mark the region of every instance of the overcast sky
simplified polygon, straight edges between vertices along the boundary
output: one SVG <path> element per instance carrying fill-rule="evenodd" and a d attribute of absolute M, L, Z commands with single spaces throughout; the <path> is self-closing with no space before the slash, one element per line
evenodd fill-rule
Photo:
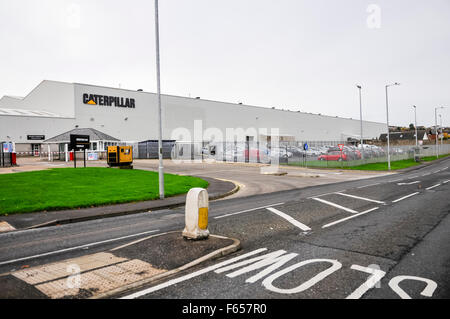
<path fill-rule="evenodd" d="M 356 83 L 363 85 L 363 116 L 365 120 L 386 122 L 384 85 L 397 81 L 403 85 L 389 89 L 391 125 L 406 125 L 415 121 L 412 105 L 418 106 L 418 125 L 433 125 L 435 106 L 450 106 L 450 0 L 371 0 L 188 0 L 160 0 L 160 20 L 162 93 L 255 105 L 305 111 L 359 119 L 359 101 Z M 25 95 L 44 79 L 156 91 L 154 40 L 154 4 L 152 0 L 0 0 L 0 95 Z M 444 125 L 450 126 L 450 108 L 442 111 Z"/>

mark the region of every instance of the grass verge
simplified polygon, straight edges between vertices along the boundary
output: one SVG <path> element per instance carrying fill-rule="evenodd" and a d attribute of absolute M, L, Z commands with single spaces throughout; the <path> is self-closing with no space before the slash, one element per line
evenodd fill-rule
<path fill-rule="evenodd" d="M 125 170 L 105 168 L 57 168 L 47 170 L 0 175 L 0 215 L 31 212 L 80 208 L 147 200 L 159 199 L 158 173 L 140 170 Z M 165 174 L 165 193 L 167 197 L 185 193 L 194 187 L 206 188 L 209 184 L 204 180 L 196 177 Z"/>
<path fill-rule="evenodd" d="M 357 161 L 342 162 L 334 161 L 315 161 L 307 162 L 307 167 L 315 168 L 319 167 L 324 168 L 333 168 L 353 170 L 361 170 L 384 171 L 388 170 L 388 162 L 381 162 L 362 164 L 364 160 L 359 160 Z M 414 161 L 414 159 L 408 159 L 404 160 L 391 161 L 391 170 L 397 170 L 419 165 L 421 164 Z M 436 156 L 430 156 L 421 158 L 421 162 L 428 162 L 436 160 Z M 304 163 L 300 162 L 293 162 L 288 164 L 294 166 L 304 166 Z M 450 153 L 446 155 L 440 155 L 439 158 L 449 157 Z"/>

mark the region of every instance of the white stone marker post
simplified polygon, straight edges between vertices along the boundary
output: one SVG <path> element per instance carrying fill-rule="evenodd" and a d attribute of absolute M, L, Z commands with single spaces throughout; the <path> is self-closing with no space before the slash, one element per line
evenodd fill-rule
<path fill-rule="evenodd" d="M 184 238 L 197 240 L 201 239 L 205 239 L 209 237 L 208 224 L 208 214 L 209 204 L 208 193 L 205 189 L 201 188 L 192 188 L 187 194 L 185 210 L 185 228 L 182 234 Z"/>

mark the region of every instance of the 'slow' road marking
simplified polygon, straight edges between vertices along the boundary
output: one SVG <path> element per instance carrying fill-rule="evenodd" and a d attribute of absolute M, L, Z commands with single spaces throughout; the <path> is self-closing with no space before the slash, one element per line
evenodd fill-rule
<path fill-rule="evenodd" d="M 213 218 L 218 219 L 219 219 L 227 217 L 244 213 L 253 211 L 267 208 L 277 206 L 283 205 L 285 203 L 278 203 L 270 205 L 254 208 L 237 212 L 233 213 L 231 213 L 215 217 Z"/>
<path fill-rule="evenodd" d="M 21 261 L 33 259 L 37 258 L 56 254 L 70 251 L 79 249 L 98 245 L 108 243 L 138 236 L 156 232 L 160 230 L 151 230 L 153 231 L 149 231 L 131 235 L 106 240 L 87 244 L 69 248 L 67 248 L 59 250 L 31 256 L 16 259 L 7 261 L 0 262 L 0 265 L 4 265 L 13 263 Z"/>
<path fill-rule="evenodd" d="M 311 199 L 313 199 L 315 200 L 323 203 L 337 208 L 340 209 L 344 210 L 353 214 L 358 214 L 358 212 L 349 208 L 345 207 L 342 206 L 325 200 L 319 198 L 315 198 L 315 197 Z"/>
<path fill-rule="evenodd" d="M 381 204 L 385 204 L 385 202 L 380 201 L 367 198 L 344 193 L 334 193 L 336 194 L 349 197 L 352 198 L 358 199 L 362 200 L 376 203 Z"/>
<path fill-rule="evenodd" d="M 267 248 L 261 248 L 248 253 L 228 260 L 205 268 L 178 278 L 173 279 L 150 288 L 128 295 L 119 299 L 134 299 L 168 287 L 176 284 L 204 274 L 215 270 L 240 260 L 260 253 L 267 250 Z"/>
<path fill-rule="evenodd" d="M 403 200 L 413 196 L 419 194 L 419 192 L 415 192 L 415 193 L 410 194 L 406 196 L 400 198 L 396 200 L 392 201 L 392 203 L 396 203 Z"/>
<path fill-rule="evenodd" d="M 430 187 L 426 188 L 426 190 L 430 190 L 441 185 L 440 183 L 435 185 L 434 185 Z"/>
<path fill-rule="evenodd" d="M 355 218 L 362 215 L 369 213 L 378 209 L 379 209 L 379 207 L 375 207 L 375 208 L 370 209 L 366 211 L 360 213 L 347 217 L 322 226 L 322 228 L 327 228 L 334 225 L 341 223 L 350 219 Z"/>
<path fill-rule="evenodd" d="M 304 231 L 309 231 L 312 229 L 307 226 L 296 220 L 290 216 L 274 208 L 267 208 L 267 210 L 268 210 L 283 218 L 295 226 L 299 228 Z"/>

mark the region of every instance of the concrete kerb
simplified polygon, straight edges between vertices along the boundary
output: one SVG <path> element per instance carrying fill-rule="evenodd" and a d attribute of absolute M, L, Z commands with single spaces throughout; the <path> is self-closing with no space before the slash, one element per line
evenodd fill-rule
<path fill-rule="evenodd" d="M 88 299 L 104 299 L 116 295 L 124 293 L 132 289 L 138 289 L 153 282 L 172 276 L 182 271 L 189 269 L 202 263 L 206 261 L 211 260 L 225 256 L 237 251 L 242 247 L 239 240 L 234 238 L 230 238 L 222 236 L 209 234 L 209 236 L 217 238 L 225 239 L 229 239 L 233 240 L 233 244 L 223 248 L 221 248 L 175 269 L 171 270 L 165 272 L 137 282 L 94 296 Z M 171 231 L 173 232 L 168 232 L 151 236 L 137 241 L 141 241 L 155 237 L 172 233 L 180 232 L 178 231 Z"/>

